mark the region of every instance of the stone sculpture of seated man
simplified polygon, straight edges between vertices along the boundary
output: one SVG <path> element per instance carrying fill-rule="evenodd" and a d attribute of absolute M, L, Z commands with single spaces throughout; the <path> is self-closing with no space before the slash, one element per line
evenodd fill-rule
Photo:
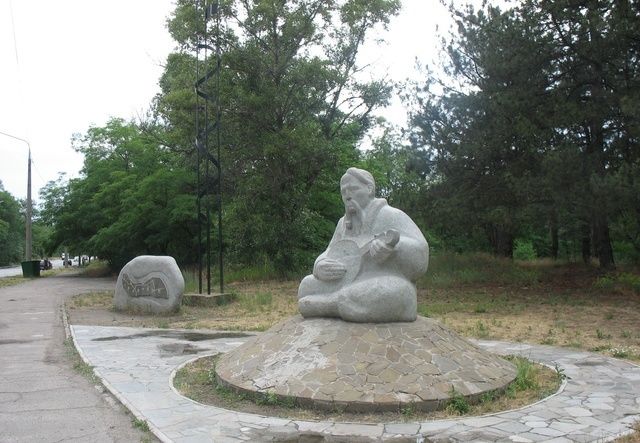
<path fill-rule="evenodd" d="M 298 289 L 299 310 L 303 317 L 335 317 L 354 322 L 400 322 L 415 321 L 417 314 L 416 279 L 426 271 L 428 264 L 428 245 L 420 230 L 404 212 L 388 205 L 385 199 L 375 198 L 375 183 L 372 175 L 367 171 L 356 168 L 349 168 L 340 181 L 340 189 L 345 208 L 345 215 L 340 219 L 328 248 L 316 259 L 312 275 L 305 276 Z"/>

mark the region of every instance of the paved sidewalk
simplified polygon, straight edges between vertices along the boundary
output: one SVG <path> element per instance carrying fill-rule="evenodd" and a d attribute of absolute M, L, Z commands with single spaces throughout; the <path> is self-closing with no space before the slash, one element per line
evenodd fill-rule
<path fill-rule="evenodd" d="M 568 378 L 557 394 L 537 403 L 518 410 L 479 417 L 409 423 L 364 424 L 304 421 L 252 415 L 199 404 L 181 396 L 171 386 L 172 375 L 178 367 L 199 356 L 225 352 L 242 343 L 247 338 L 196 334 L 192 331 L 150 330 L 134 328 L 83 326 L 72 326 L 72 333 L 83 358 L 93 366 L 106 385 L 136 416 L 147 421 L 153 432 L 163 441 L 185 442 L 290 441 L 426 441 L 449 441 L 578 442 L 607 441 L 630 431 L 630 425 L 640 418 L 640 367 L 627 362 L 595 354 L 545 346 L 486 341 L 476 342 L 481 346 L 499 354 L 519 354 L 536 361 L 561 368 Z"/>
<path fill-rule="evenodd" d="M 64 298 L 74 294 L 104 289 L 113 289 L 113 280 L 82 278 L 69 275 L 28 280 L 18 285 L 0 288 L 0 442 L 52 442 L 56 441 L 75 442 L 137 442 L 146 436 L 132 426 L 131 418 L 122 407 L 109 396 L 100 392 L 85 378 L 72 368 L 64 344 L 65 334 L 61 319 L 61 308 Z"/>

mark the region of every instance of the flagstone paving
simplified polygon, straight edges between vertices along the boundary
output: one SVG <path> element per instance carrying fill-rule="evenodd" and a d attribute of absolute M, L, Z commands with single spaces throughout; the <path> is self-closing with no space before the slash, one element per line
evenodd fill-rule
<path fill-rule="evenodd" d="M 454 389 L 457 394 L 470 398 L 478 398 L 486 392 L 502 391 L 515 379 L 517 371 L 515 365 L 473 344 L 433 319 L 419 316 L 415 322 L 397 323 L 356 323 L 330 318 L 305 319 L 297 315 L 284 320 L 230 352 L 223 355 L 216 364 L 216 374 L 218 381 L 239 392 L 254 395 L 267 392 L 282 399 L 295 398 L 297 404 L 318 409 L 343 410 L 347 412 L 384 411 L 396 411 L 402 407 L 411 407 L 417 410 L 430 411 L 446 406 Z"/>
<path fill-rule="evenodd" d="M 547 346 L 493 341 L 476 341 L 481 347 L 497 354 L 517 354 L 562 370 L 567 377 L 558 393 L 532 405 L 516 410 L 485 416 L 411 423 L 370 424 L 303 421 L 248 414 L 200 404 L 179 395 L 171 386 L 172 375 L 177 368 L 194 358 L 228 351 L 242 344 L 247 339 L 243 334 L 210 332 L 200 334 L 189 331 L 150 330 L 134 328 L 73 325 L 71 330 L 80 354 L 92 366 L 107 388 L 140 419 L 146 420 L 150 428 L 160 440 L 168 442 L 309 441 L 415 441 L 576 442 L 607 441 L 631 431 L 631 425 L 640 418 L 640 367 L 631 363 L 591 353 Z"/>

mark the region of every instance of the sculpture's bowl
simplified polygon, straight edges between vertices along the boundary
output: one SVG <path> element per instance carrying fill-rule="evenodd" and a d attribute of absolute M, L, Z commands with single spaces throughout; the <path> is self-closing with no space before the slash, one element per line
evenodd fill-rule
<path fill-rule="evenodd" d="M 406 406 L 428 411 L 444 407 L 454 391 L 472 401 L 478 399 L 483 393 L 502 390 L 515 378 L 516 370 L 513 364 L 472 344 L 432 319 L 420 317 L 413 323 L 351 323 L 335 319 L 305 319 L 295 316 L 280 323 L 221 357 L 216 366 L 216 375 L 219 382 L 237 391 L 254 395 L 269 394 L 283 398 L 294 398 L 301 406 L 350 411 L 391 411 Z"/>

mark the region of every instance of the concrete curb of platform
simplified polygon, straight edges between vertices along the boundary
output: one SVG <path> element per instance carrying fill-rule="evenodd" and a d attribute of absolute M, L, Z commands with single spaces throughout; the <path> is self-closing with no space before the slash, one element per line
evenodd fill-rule
<path fill-rule="evenodd" d="M 172 440 L 167 437 L 163 432 L 154 425 L 148 421 L 146 417 L 139 411 L 122 395 L 105 379 L 100 372 L 94 368 L 76 341 L 76 338 L 71 329 L 68 320 L 68 316 L 64 302 L 61 308 L 61 313 L 66 339 L 71 339 L 73 344 L 74 348 L 84 363 L 88 365 L 92 368 L 93 373 L 99 380 L 102 385 L 103 390 L 102 394 L 110 397 L 113 402 L 118 402 L 137 419 L 146 423 L 150 432 L 154 434 L 162 443 L 172 443 Z"/>
<path fill-rule="evenodd" d="M 69 333 L 72 339 L 75 350 L 77 351 L 84 363 L 91 366 L 93 372 L 108 393 L 112 396 L 137 419 L 146 423 L 150 432 L 154 434 L 162 443 L 172 443 L 173 441 L 166 436 L 163 432 L 154 425 L 148 421 L 146 417 L 138 410 L 105 379 L 100 372 L 90 365 L 90 362 L 84 354 L 82 350 L 77 343 L 74 335 L 69 328 Z"/>

